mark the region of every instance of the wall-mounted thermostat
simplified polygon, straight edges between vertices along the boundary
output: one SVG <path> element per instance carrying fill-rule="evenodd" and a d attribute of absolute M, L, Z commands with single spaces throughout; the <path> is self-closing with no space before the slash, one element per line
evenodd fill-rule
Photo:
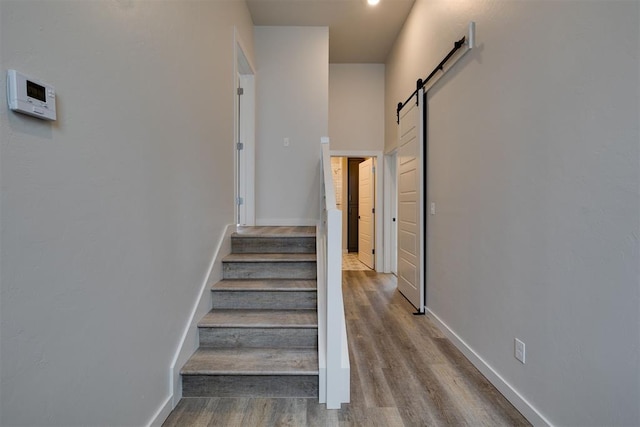
<path fill-rule="evenodd" d="M 47 120 L 56 121 L 55 89 L 54 87 L 36 79 L 31 78 L 14 70 L 7 70 L 7 97 L 9 108 L 14 111 Z"/>

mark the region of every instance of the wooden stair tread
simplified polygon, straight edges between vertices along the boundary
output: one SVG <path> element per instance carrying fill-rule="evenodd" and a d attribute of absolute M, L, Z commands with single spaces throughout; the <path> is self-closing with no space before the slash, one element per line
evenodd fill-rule
<path fill-rule="evenodd" d="M 279 238 L 286 237 L 298 238 L 303 237 L 316 237 L 316 228 L 313 226 L 257 226 L 255 227 L 238 227 L 236 231 L 232 233 L 232 237 L 251 237 L 253 238 L 258 237 L 262 238 L 277 237 Z"/>
<path fill-rule="evenodd" d="M 317 280 L 279 279 L 231 280 L 223 280 L 217 283 L 212 286 L 212 291 L 270 291 L 274 292 L 283 291 L 317 291 Z"/>
<path fill-rule="evenodd" d="M 287 253 L 283 254 L 279 253 L 240 253 L 234 254 L 232 253 L 223 258 L 222 262 L 225 263 L 233 262 L 238 263 L 267 262 L 271 262 L 275 263 L 282 262 L 316 262 L 316 253 Z"/>
<path fill-rule="evenodd" d="M 189 397 L 317 397 L 319 388 L 317 297 L 316 232 L 316 227 L 239 227 L 231 236 L 231 254 L 222 259 L 223 279 L 211 287 L 212 309 L 198 323 L 199 348 L 181 369 L 183 395 Z"/>
<path fill-rule="evenodd" d="M 279 349 L 263 348 L 223 349 L 200 347 L 181 369 L 181 375 L 319 375 L 317 349 Z"/>
<path fill-rule="evenodd" d="M 214 309 L 205 315 L 198 324 L 198 327 L 226 327 L 247 328 L 251 327 L 256 328 L 276 328 L 280 327 L 291 328 L 317 328 L 317 312 L 314 310 L 269 310 L 247 309 Z"/>

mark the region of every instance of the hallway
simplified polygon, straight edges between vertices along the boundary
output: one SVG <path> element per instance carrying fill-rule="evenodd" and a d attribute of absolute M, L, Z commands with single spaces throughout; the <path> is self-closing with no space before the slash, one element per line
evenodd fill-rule
<path fill-rule="evenodd" d="M 224 398 L 183 398 L 163 426 L 274 426 L 278 425 L 301 426 L 341 426 L 362 425 L 395 426 L 530 425 L 517 411 L 462 355 L 439 331 L 427 317 L 413 316 L 413 307 L 396 291 L 395 276 L 367 271 L 344 271 L 343 276 L 345 308 L 350 348 L 351 370 L 351 403 L 345 405 L 339 410 L 327 410 L 314 399 Z"/>

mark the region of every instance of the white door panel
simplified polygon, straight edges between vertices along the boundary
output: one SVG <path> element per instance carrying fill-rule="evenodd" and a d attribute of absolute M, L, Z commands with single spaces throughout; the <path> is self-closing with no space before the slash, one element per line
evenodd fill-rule
<path fill-rule="evenodd" d="M 374 214 L 373 214 L 374 200 L 373 158 L 371 158 L 364 161 L 359 164 L 359 209 L 358 238 L 358 256 L 359 260 L 370 268 L 374 269 L 374 257 L 373 253 L 374 245 Z"/>
<path fill-rule="evenodd" d="M 399 128 L 398 170 L 398 289 L 420 312 L 424 312 L 424 273 L 423 256 L 424 252 L 423 231 L 423 197 L 422 142 L 421 108 L 412 103 L 404 108 L 401 112 Z"/>

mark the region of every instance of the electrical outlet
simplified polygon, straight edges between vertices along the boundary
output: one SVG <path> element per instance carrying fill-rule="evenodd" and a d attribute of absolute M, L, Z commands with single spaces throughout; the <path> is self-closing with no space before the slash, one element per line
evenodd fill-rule
<path fill-rule="evenodd" d="M 435 215 L 436 213 L 436 206 L 435 202 L 431 202 L 430 207 L 430 213 L 431 215 Z"/>
<path fill-rule="evenodd" d="M 514 357 L 522 363 L 525 364 L 525 343 L 520 340 L 516 338 L 515 337 Z"/>
<path fill-rule="evenodd" d="M 290 145 L 290 139 L 287 137 L 285 137 L 284 140 L 284 146 L 287 147 Z"/>

